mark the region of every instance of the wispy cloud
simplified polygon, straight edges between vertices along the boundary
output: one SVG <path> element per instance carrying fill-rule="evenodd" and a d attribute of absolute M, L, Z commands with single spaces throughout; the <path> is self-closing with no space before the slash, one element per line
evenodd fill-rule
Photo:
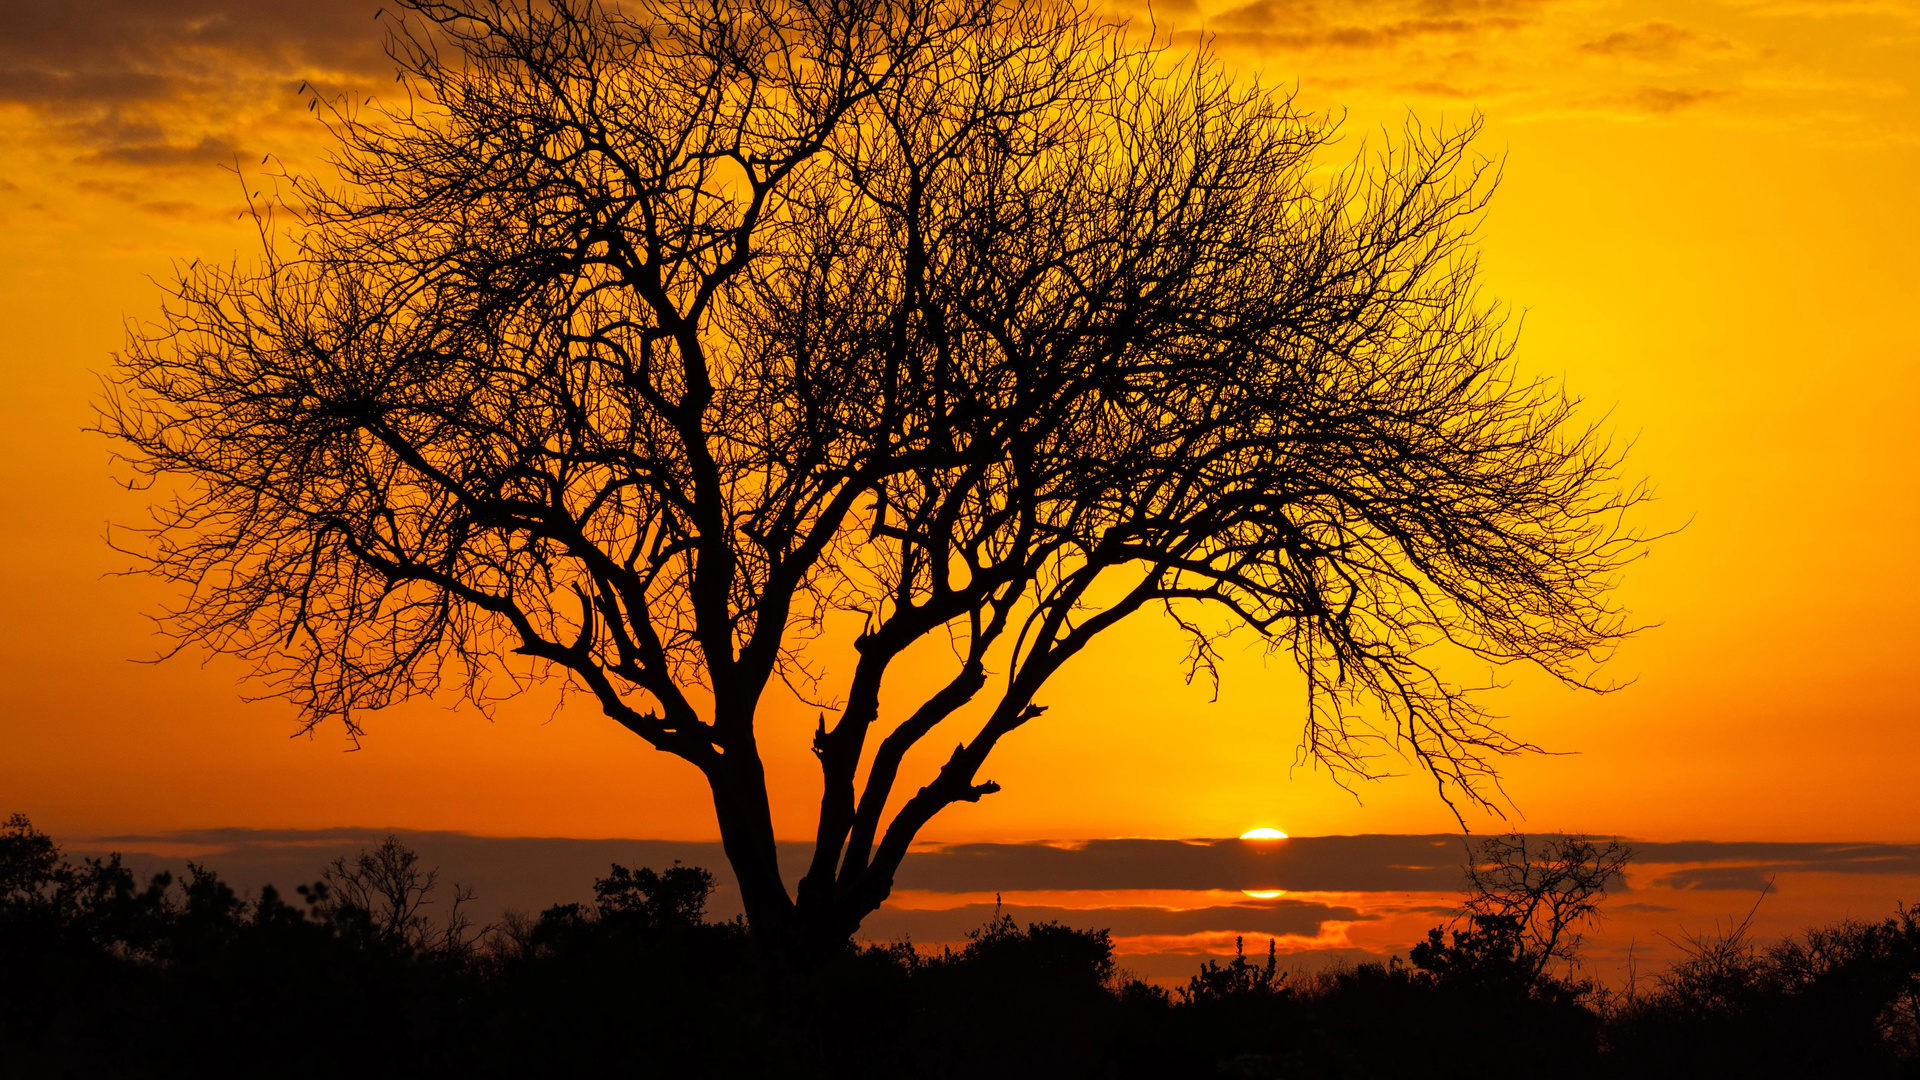
<path fill-rule="evenodd" d="M 1455 42 L 1476 38 L 1494 30 L 1511 30 L 1523 25 L 1522 20 L 1503 18 L 1474 20 L 1464 19 L 1407 19 L 1370 25 L 1349 23 L 1295 28 L 1276 27 L 1269 14 L 1274 5 L 1267 0 L 1225 13 L 1216 28 L 1234 44 L 1276 50 L 1332 49 L 1364 52 L 1389 50 L 1411 41 L 1440 38 Z"/>
<path fill-rule="evenodd" d="M 1395 52 L 1408 45 L 1435 43 L 1451 48 L 1461 48 L 1497 34 L 1517 31 L 1537 21 L 1545 4 L 1498 2 L 1494 0 L 1374 0 L 1341 4 L 1298 3 L 1287 0 L 1253 0 L 1213 11 L 1202 23 L 1204 30 L 1229 47 L 1275 53 L 1318 51 L 1352 55 Z"/>
<path fill-rule="evenodd" d="M 84 3 L 28 0 L 0 6 L 0 103 L 27 107 L 92 161 L 148 169 L 198 165 L 230 155 L 240 117 L 266 107 L 296 105 L 295 90 L 303 79 L 359 81 L 388 69 L 374 15 L 378 5 L 360 0 L 316 0 L 295 4 L 261 0 L 94 0 Z"/>
<path fill-rule="evenodd" d="M 1053 922 L 1084 926 L 1092 918 L 1116 937 L 1175 936 L 1245 933 L 1265 936 L 1317 938 L 1327 922 L 1349 923 L 1374 918 L 1355 909 L 1314 903 L 1283 902 L 1176 909 L 1146 906 L 1085 909 L 1050 906 L 971 904 L 944 910 L 882 908 L 862 925 L 862 936 L 878 940 L 910 936 L 918 940 L 955 941 L 988 922 L 996 913 L 1011 917 L 1019 924 Z"/>
<path fill-rule="evenodd" d="M 1592 103 L 1602 108 L 1655 116 L 1665 116 L 1711 103 L 1725 101 L 1735 96 L 1733 91 L 1707 88 L 1673 88 L 1642 86 L 1610 94 L 1599 95 Z"/>
<path fill-rule="evenodd" d="M 1759 891 L 1767 888 L 1774 876 L 1757 867 L 1714 867 L 1691 868 L 1653 879 L 1652 885 L 1659 888 L 1682 890 L 1736 891 Z"/>
<path fill-rule="evenodd" d="M 73 105 L 84 103 L 117 105 L 163 98 L 202 83 L 219 83 L 256 70 L 281 71 L 297 79 L 300 68 L 369 73 L 386 67 L 373 17 L 380 4 L 366 0 L 315 0 L 294 4 L 265 0 L 90 0 L 84 4 L 54 0 L 25 0 L 0 7 L 0 100 Z"/>
<path fill-rule="evenodd" d="M 1655 20 L 1639 26 L 1614 31 L 1598 39 L 1580 44 L 1580 51 L 1593 55 L 1649 61 L 1672 61 L 1679 58 L 1700 54 L 1727 53 L 1733 48 L 1732 43 L 1723 39 L 1707 37 L 1672 23 Z"/>
<path fill-rule="evenodd" d="M 1882 18 L 1874 47 L 1908 48 L 1920 0 L 1733 0 L 1688 9 L 1684 20 L 1668 14 L 1626 22 L 1622 6 L 1555 0 L 1224 0 L 1183 4 L 1178 11 L 1149 0 L 1111 0 L 1136 16 L 1150 10 L 1157 26 L 1184 41 L 1208 37 L 1222 54 L 1298 85 L 1308 106 L 1375 120 L 1408 110 L 1423 114 L 1469 106 L 1494 118 L 1524 123 L 1608 120 L 1777 130 L 1855 142 L 1861 129 L 1881 140 L 1901 141 L 1911 119 L 1870 103 L 1896 97 L 1903 85 L 1860 96 L 1825 92 L 1806 77 L 1792 83 L 1778 76 L 1796 71 L 1830 81 L 1849 77 L 1854 67 L 1847 53 L 1781 40 L 1777 18 L 1793 14 Z"/>
<path fill-rule="evenodd" d="M 1913 0 L 1744 0 L 1735 0 L 1731 5 L 1755 15 L 1780 18 L 1817 18 L 1822 19 L 1864 17 L 1883 18 L 1911 25 L 1920 25 L 1920 3 Z"/>
<path fill-rule="evenodd" d="M 1721 866 L 1736 865 L 1770 874 L 1791 872 L 1802 873 L 1881 874 L 1920 875 L 1920 844 L 1787 843 L 1691 841 L 1687 842 L 1635 844 L 1642 865 Z"/>
<path fill-rule="evenodd" d="M 1293 891 L 1449 890 L 1458 886 L 1464 849 L 1458 836 L 1393 836 L 1302 837 L 1275 844 L 1250 844 L 1236 839 L 1193 841 L 1148 839 L 1097 840 L 1068 846 L 1036 844 L 958 844 L 915 853 L 901 868 L 899 887 L 931 891 L 964 892 L 997 889 L 1048 890 L 1149 888 L 1199 890 L 1283 889 Z"/>
<path fill-rule="evenodd" d="M 206 134 L 197 144 L 182 146 L 161 142 L 127 142 L 87 154 L 84 160 L 113 162 L 141 166 L 195 166 L 232 160 L 240 152 L 235 144 L 226 138 Z"/>

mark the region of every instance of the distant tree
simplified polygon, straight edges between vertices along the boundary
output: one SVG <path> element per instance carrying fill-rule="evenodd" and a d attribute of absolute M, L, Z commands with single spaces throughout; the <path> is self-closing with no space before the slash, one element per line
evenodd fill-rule
<path fill-rule="evenodd" d="M 589 1 L 409 0 L 390 23 L 401 105 L 326 106 L 339 179 L 289 178 L 291 197 L 257 210 L 264 255 L 257 267 L 194 264 L 179 273 L 159 324 L 132 332 L 101 416 L 136 474 L 170 493 L 136 551 L 186 594 L 167 619 L 176 640 L 242 656 L 313 725 L 447 689 L 485 705 L 551 675 L 590 694 L 611 719 L 704 772 L 750 922 L 763 941 L 795 959 L 835 950 L 887 896 L 911 840 L 942 808 L 1000 790 L 979 771 L 998 742 L 1041 713 L 1045 682 L 1097 636 L 1140 611 L 1160 612 L 1189 636 L 1188 675 L 1214 676 L 1221 636 L 1243 631 L 1290 655 L 1308 677 L 1303 755 L 1346 775 L 1374 775 L 1378 748 L 1393 745 L 1438 777 L 1443 798 L 1486 799 L 1495 758 L 1528 748 L 1485 716 L 1424 650 L 1440 642 L 1491 663 L 1527 660 L 1572 683 L 1626 628 L 1605 592 L 1638 543 L 1618 522 L 1638 490 L 1616 488 L 1618 454 L 1553 386 L 1518 375 L 1500 315 L 1477 296 L 1470 238 L 1494 174 L 1468 151 L 1474 129 L 1409 135 L 1343 171 L 1319 168 L 1335 129 L 1274 91 L 1236 81 L 1205 51 L 1180 62 L 1075 4 L 1016 0 L 639 0 L 612 10 Z M 790 895 L 778 867 L 756 719 L 776 678 L 823 708 L 813 744 L 824 784 L 813 862 Z M 952 643 L 954 662 L 918 703 L 883 709 L 881 687 L 895 660 L 929 636 Z M 909 750 L 972 704 L 969 731 L 931 780 L 886 815 Z M 857 620 L 846 679 L 829 687 L 808 646 L 840 612 Z"/>
<path fill-rule="evenodd" d="M 430 1072 L 466 1051 L 480 968 L 473 953 L 403 947 L 375 932 L 367 913 L 337 904 L 294 906 L 269 884 L 253 899 L 244 898 L 208 868 L 189 862 L 182 876 L 156 872 L 142 885 L 118 855 L 70 861 L 22 815 L 13 815 L 0 831 L 0 1041 L 0 1076 L 235 1076 L 258 1070 L 262 1061 L 285 1059 L 281 1071 L 296 1077 Z M 174 1045 L 192 1048 L 190 1054 L 157 1051 Z"/>
<path fill-rule="evenodd" d="M 25 911 L 46 903 L 54 889 L 71 877 L 72 870 L 62 859 L 59 849 L 50 836 L 35 829 L 25 815 L 14 812 L 0 828 L 0 908 L 9 911 Z"/>
<path fill-rule="evenodd" d="M 510 915 L 503 926 L 508 952 L 526 953 L 564 938 L 619 936 L 631 940 L 646 941 L 703 927 L 705 909 L 714 881 L 712 873 L 700 867 L 683 866 L 678 863 L 659 873 L 645 866 L 636 871 L 614 863 L 608 876 L 594 881 L 595 901 L 591 908 L 578 902 L 554 905 L 543 911 L 538 921 L 529 921 L 519 915 Z"/>
<path fill-rule="evenodd" d="M 1452 931 L 1449 943 L 1444 930 L 1436 927 L 1409 955 L 1413 965 L 1446 982 L 1528 993 L 1551 987 L 1566 989 L 1573 985 L 1558 977 L 1576 968 L 1584 930 L 1598 918 L 1600 903 L 1634 856 L 1632 850 L 1617 839 L 1600 843 L 1589 837 L 1566 835 L 1532 837 L 1514 833 L 1470 841 L 1465 872 L 1467 891 L 1462 907 L 1465 925 Z"/>
<path fill-rule="evenodd" d="M 614 863 L 608 877 L 596 880 L 594 890 L 602 918 L 631 921 L 654 932 L 674 927 L 691 927 L 701 923 L 714 882 L 712 873 L 699 867 L 676 864 L 658 873 L 647 867 L 634 871 Z"/>
<path fill-rule="evenodd" d="M 486 931 L 475 931 L 463 907 L 477 897 L 472 890 L 454 883 L 446 899 L 445 915 L 436 922 L 426 910 L 438 901 L 434 895 L 440 884 L 438 870 L 425 865 L 420 855 L 390 834 L 372 849 L 363 849 L 352 859 L 336 858 L 326 869 L 320 881 L 298 890 L 318 916 L 332 923 L 361 922 L 378 938 L 415 950 L 461 952 Z"/>

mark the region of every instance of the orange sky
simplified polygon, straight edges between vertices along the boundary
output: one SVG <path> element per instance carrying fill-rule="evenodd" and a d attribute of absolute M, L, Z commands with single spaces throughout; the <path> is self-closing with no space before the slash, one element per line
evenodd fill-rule
<path fill-rule="evenodd" d="M 1637 445 L 1630 463 L 1658 486 L 1646 526 L 1687 526 L 1632 570 L 1621 596 L 1652 628 L 1620 653 L 1612 671 L 1634 685 L 1601 699 L 1518 673 L 1493 702 L 1522 737 L 1574 754 L 1513 762 L 1508 789 L 1529 826 L 1660 838 L 1920 840 L 1920 673 L 1920 431 L 1911 402 L 1920 386 L 1920 3 L 1859 0 L 1661 4 L 1534 0 L 1254 4 L 1202 11 L 1155 5 L 1162 24 L 1211 27 L 1232 62 L 1299 85 L 1305 104 L 1349 110 L 1347 148 L 1410 110 L 1427 121 L 1485 113 L 1484 151 L 1505 157 L 1505 179 L 1482 235 L 1487 291 L 1525 312 L 1524 364 L 1560 376 Z M 126 563 L 101 543 L 105 521 L 138 522 L 144 500 L 113 487 L 105 440 L 80 431 L 124 318 L 152 312 L 171 260 L 245 253 L 239 184 L 218 161 L 312 160 L 317 132 L 292 90 L 305 75 L 377 87 L 372 3 L 273 16 L 249 0 L 117 0 L 71 15 L 49 1 L 0 21 L 0 520 L 0 812 L 22 810 L 55 834 L 216 826 L 398 826 L 511 835 L 710 837 L 715 831 L 701 778 L 582 705 L 557 714 L 542 694 L 504 709 L 495 722 L 422 703 L 368 719 L 370 738 L 353 754 L 335 729 L 295 741 L 286 705 L 244 702 L 232 662 L 133 665 L 156 648 L 143 614 L 165 596 L 153 583 L 102 576 Z M 1296 833 L 1424 832 L 1454 825 L 1427 782 L 1416 777 L 1341 792 L 1322 774 L 1289 768 L 1302 708 L 1297 675 L 1251 651 L 1227 668 L 1219 702 L 1180 681 L 1178 641 L 1142 622 L 1078 658 L 1041 697 L 1053 710 L 1003 743 L 985 772 L 1006 790 L 935 819 L 929 838 L 1224 836 L 1264 823 Z M 818 786 L 807 746 L 812 712 L 775 706 L 763 726 L 781 835 L 808 835 Z"/>

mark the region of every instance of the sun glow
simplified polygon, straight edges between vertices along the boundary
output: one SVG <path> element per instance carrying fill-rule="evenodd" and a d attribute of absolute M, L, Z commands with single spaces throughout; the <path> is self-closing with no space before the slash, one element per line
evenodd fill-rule
<path fill-rule="evenodd" d="M 1266 827 L 1257 827 L 1249 830 L 1238 837 L 1243 840 L 1277 840 L 1288 839 L 1287 834 L 1277 829 Z"/>
<path fill-rule="evenodd" d="M 1243 894 L 1251 898 L 1264 900 L 1277 898 L 1284 894 L 1284 890 L 1278 889 L 1261 889 L 1259 890 L 1242 890 Z"/>

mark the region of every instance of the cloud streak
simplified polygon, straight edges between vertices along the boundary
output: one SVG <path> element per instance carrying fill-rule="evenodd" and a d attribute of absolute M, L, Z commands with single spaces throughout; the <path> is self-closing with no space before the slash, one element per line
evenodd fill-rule
<path fill-rule="evenodd" d="M 1700 53 L 1725 53 L 1733 47 L 1723 39 L 1707 38 L 1672 23 L 1656 20 L 1641 26 L 1615 31 L 1601 38 L 1584 43 L 1579 47 L 1582 52 L 1597 56 L 1620 57 L 1646 61 L 1670 61 L 1684 55 Z"/>
<path fill-rule="evenodd" d="M 91 0 L 85 3 L 29 0 L 0 7 L 0 103 L 26 107 L 68 142 L 81 146 L 83 161 L 148 170 L 200 165 L 231 159 L 259 109 L 296 106 L 295 90 L 303 80 L 358 83 L 391 70 L 373 14 L 379 5 L 358 0 L 314 0 L 297 4 L 260 0 Z"/>
<path fill-rule="evenodd" d="M 910 938 L 929 941 L 956 941 L 1001 913 L 1019 924 L 1054 922 L 1077 926 L 1096 924 L 1116 937 L 1167 936 L 1231 933 L 1279 937 L 1317 938 L 1327 922 L 1351 923 L 1375 918 L 1354 908 L 1299 901 L 1280 901 L 1266 904 L 1225 905 L 1180 909 L 1145 906 L 1120 906 L 1089 909 L 1039 905 L 968 904 L 944 910 L 884 908 L 870 916 L 862 926 L 862 936 L 876 940 Z"/>
<path fill-rule="evenodd" d="M 1157 890 L 1202 891 L 1284 890 L 1291 893 L 1448 892 L 1461 887 L 1462 837 L 1448 834 L 1296 837 L 1285 841 L 1108 839 L 1071 843 L 967 843 L 923 847 L 907 856 L 895 884 L 898 889 L 930 894 Z M 708 867 L 730 888 L 728 865 L 718 842 L 647 840 L 479 837 L 461 833 L 401 831 L 399 837 L 463 883 L 481 884 L 511 905 L 529 908 L 585 896 L 594 876 L 604 875 L 609 864 L 665 866 L 676 860 Z M 1638 867 L 1671 867 L 1655 883 L 1685 889 L 1748 887 L 1758 876 L 1807 873 L 1920 875 L 1920 844 L 1633 842 Z M 75 846 L 78 852 L 137 851 L 147 863 L 201 858 L 243 884 L 289 884 L 313 879 L 328 861 L 380 840 L 384 829 L 293 830 L 214 829 L 98 838 Z M 810 845 L 782 843 L 779 857 L 790 881 L 805 871 Z"/>
<path fill-rule="evenodd" d="M 272 0 L 90 0 L 86 3 L 28 0 L 5 6 L 0 15 L 0 100 L 71 108 L 85 105 L 118 106 L 162 100 L 208 84 L 221 85 L 245 73 L 269 70 L 297 80 L 303 68 L 370 74 L 388 67 L 372 17 L 379 5 L 361 0 L 311 0 L 293 5 Z"/>

